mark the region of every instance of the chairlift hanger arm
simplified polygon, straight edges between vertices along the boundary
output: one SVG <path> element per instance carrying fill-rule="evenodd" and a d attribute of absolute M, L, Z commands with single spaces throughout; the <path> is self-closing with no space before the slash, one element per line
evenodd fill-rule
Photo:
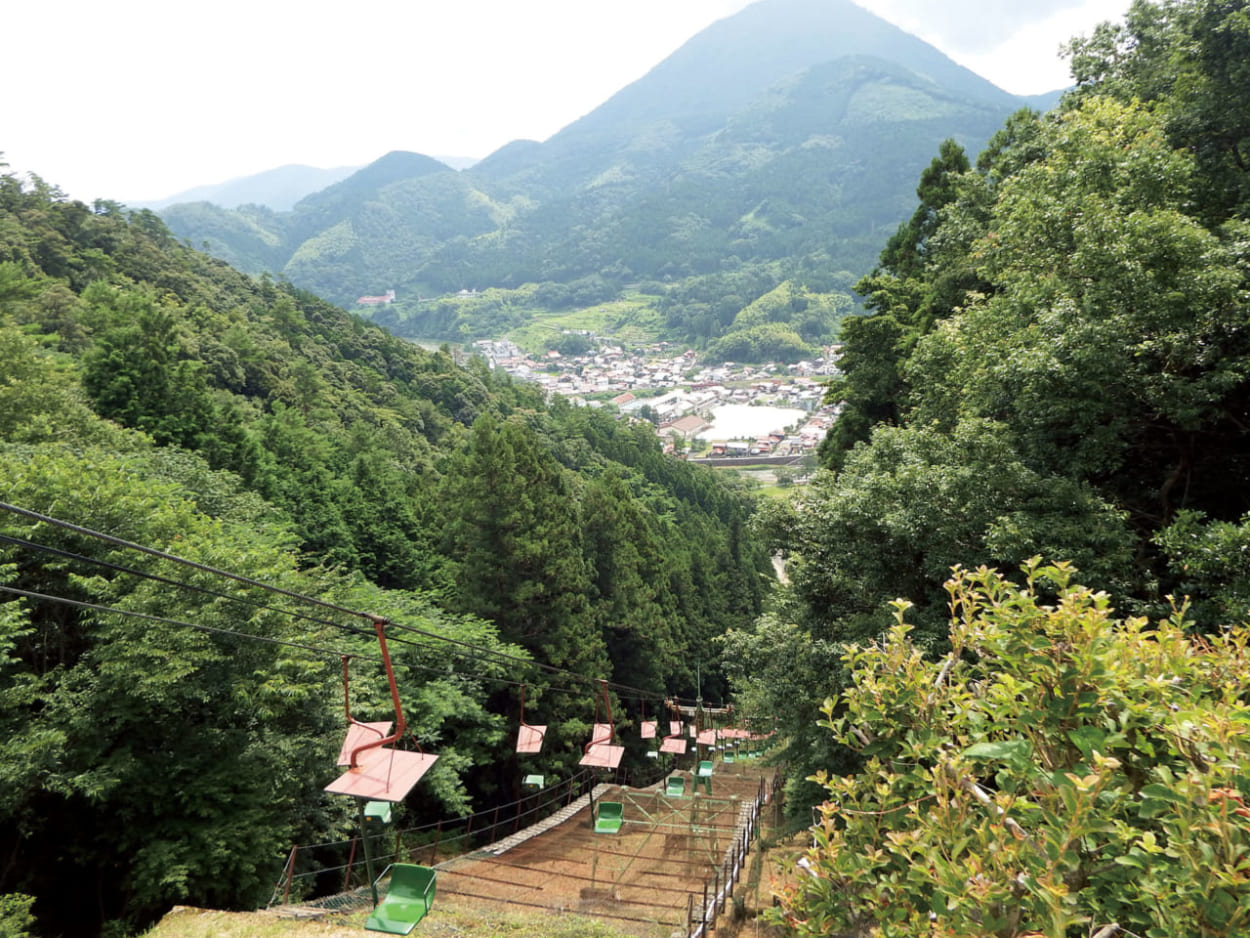
<path fill-rule="evenodd" d="M 395 712 L 395 729 L 393 735 L 362 744 L 354 749 L 351 754 L 350 767 L 355 768 L 359 766 L 358 755 L 367 750 L 384 746 L 402 739 L 407 727 L 403 713 L 392 662 L 389 653 L 384 631 L 387 620 L 381 617 L 371 616 L 381 651 Z"/>

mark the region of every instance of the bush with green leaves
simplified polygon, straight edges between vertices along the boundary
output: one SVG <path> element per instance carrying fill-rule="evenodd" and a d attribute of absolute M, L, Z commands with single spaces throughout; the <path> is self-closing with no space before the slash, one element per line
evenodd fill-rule
<path fill-rule="evenodd" d="M 845 657 L 853 679 L 838 700 L 826 700 L 826 726 L 838 741 L 859 751 L 864 761 L 857 775 L 816 778 L 829 791 L 801 874 L 784 896 L 780 913 L 794 935 L 969 936 L 1235 936 L 1250 929 L 1250 710 L 1241 685 L 1250 654 L 1244 628 L 1200 638 L 1188 630 L 1183 606 L 1163 622 L 1117 618 L 1106 595 L 1075 584 L 1071 567 L 1032 560 L 1019 587 L 991 569 L 956 570 L 949 582 L 951 652 L 930 661 L 909 639 L 905 602 L 896 603 L 897 624 L 878 643 L 852 648 Z"/>
<path fill-rule="evenodd" d="M 0 938 L 29 938 L 29 928 L 34 924 L 34 917 L 30 910 L 34 901 L 33 897 L 18 893 L 0 895 Z"/>

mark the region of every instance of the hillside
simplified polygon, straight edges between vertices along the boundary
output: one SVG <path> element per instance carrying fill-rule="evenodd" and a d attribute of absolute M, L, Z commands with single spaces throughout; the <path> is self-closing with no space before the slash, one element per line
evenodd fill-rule
<path fill-rule="evenodd" d="M 783 257 L 800 277 L 845 270 L 860 276 L 871 267 L 878 230 L 898 224 L 912 201 L 913 180 L 948 136 L 975 153 L 1008 114 L 1026 104 L 958 66 L 933 48 L 846 1 L 763 0 L 706 29 L 642 78 L 545 142 L 513 142 L 462 173 L 440 170 L 409 153 L 410 171 L 379 173 L 395 154 L 277 216 L 174 206 L 163 214 L 174 233 L 254 272 L 269 269 L 340 304 L 393 287 L 406 299 L 492 287 L 517 288 L 528 282 L 566 284 L 600 276 L 613 286 L 650 279 L 673 285 L 714 273 L 744 271 L 760 283 L 746 304 L 787 278 L 769 265 Z M 673 338 L 691 342 L 700 337 L 674 332 Z M 420 314 L 414 306 L 401 311 L 406 318 Z"/>
<path fill-rule="evenodd" d="M 343 734 L 344 656 L 349 657 L 352 707 L 364 720 L 394 717 L 371 623 L 386 617 L 410 731 L 439 760 L 405 810 L 414 823 L 515 801 L 521 774 L 513 744 L 522 692 L 528 719 L 550 725 L 542 766 L 554 777 L 573 774 L 600 704 L 601 678 L 622 726 L 674 696 L 724 698 L 724 677 L 707 648 L 728 626 L 748 624 L 762 608 L 772 567 L 748 534 L 754 499 L 713 474 L 663 456 L 653 428 L 557 403 L 445 351 L 425 352 L 291 285 L 252 279 L 176 240 L 153 213 L 66 201 L 54 188 L 0 174 L 0 562 L 0 757 L 7 795 L 0 811 L 0 847 L 13 861 L 0 872 L 0 894 L 32 894 L 41 932 L 83 936 L 146 923 L 173 904 L 253 909 L 265 901 L 292 843 L 321 843 L 351 828 L 348 800 L 325 796 Z M 635 736 L 624 764 L 646 764 Z M 85 888 L 99 901 L 73 901 Z"/>
<path fill-rule="evenodd" d="M 789 805 L 797 820 L 816 805 L 805 873 L 781 897 L 777 918 L 796 936 L 865 933 L 899 936 L 1245 935 L 1250 919 L 1242 866 L 1250 848 L 1249 717 L 1242 682 L 1250 639 L 1250 266 L 1246 265 L 1250 210 L 1250 97 L 1245 94 L 1250 35 L 1243 5 L 1201 0 L 1135 3 L 1124 26 L 1103 26 L 1071 49 L 1077 86 L 1051 115 L 1014 114 L 975 161 L 947 145 L 919 176 L 915 211 L 884 241 L 876 268 L 856 286 L 870 313 L 845 322 L 839 375 L 828 388 L 842 413 L 823 446 L 824 469 L 791 501 L 770 503 L 755 524 L 787 566 L 772 612 L 724 641 L 737 699 L 745 711 L 777 715 L 791 761 Z"/>

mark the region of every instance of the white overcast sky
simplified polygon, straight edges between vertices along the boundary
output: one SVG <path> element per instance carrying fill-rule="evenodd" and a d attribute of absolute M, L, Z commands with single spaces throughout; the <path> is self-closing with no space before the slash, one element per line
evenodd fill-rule
<path fill-rule="evenodd" d="M 13 172 L 35 172 L 76 198 L 142 201 L 296 162 L 321 167 L 363 165 L 396 148 L 439 156 L 483 157 L 514 138 L 545 139 L 642 75 L 707 25 L 748 5 L 749 0 L 308 0 L 219 0 L 197 4 L 158 0 L 20 0 L 5 11 L 0 84 L 7 91 L 0 113 L 0 151 Z M 863 6 L 920 37 L 1008 91 L 1029 95 L 1067 86 L 1069 72 L 1057 53 L 1062 41 L 1124 15 L 1130 0 L 856 0 Z"/>

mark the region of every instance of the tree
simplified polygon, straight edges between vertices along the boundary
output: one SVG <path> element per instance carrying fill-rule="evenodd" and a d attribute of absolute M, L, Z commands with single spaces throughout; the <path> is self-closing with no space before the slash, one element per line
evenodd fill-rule
<path fill-rule="evenodd" d="M 49 931 L 98 931 L 107 918 L 143 924 L 175 902 L 250 908 L 262 902 L 294 835 L 325 829 L 320 784 L 337 718 L 326 680 L 336 661 L 309 662 L 307 653 L 238 637 L 241 632 L 269 639 L 307 640 L 280 611 L 232 603 L 70 559 L 51 562 L 10 542 L 0 554 L 0 575 L 8 587 L 119 609 L 132 615 L 78 608 L 32 597 L 0 603 L 0 646 L 2 657 L 0 843 L 11 861 L 0 880 L 0 890 L 18 889 L 39 898 L 35 910 Z M 54 509 L 84 525 L 146 544 L 172 546 L 191 559 L 246 568 L 253 576 L 306 589 L 282 548 L 285 535 L 254 524 L 222 525 L 199 514 L 178 487 L 144 478 L 137 460 L 44 444 L 33 450 L 0 453 L 7 498 L 35 510 Z M 8 514 L 0 522 L 8 538 L 32 539 L 58 550 L 135 566 L 134 554 Z M 205 586 L 211 577 L 172 570 L 152 561 L 161 571 Z M 100 901 L 73 901 L 85 888 Z"/>
<path fill-rule="evenodd" d="M 1138 100 L 1154 106 L 1162 117 L 1173 145 L 1191 151 L 1204 183 L 1193 191 L 1198 216 L 1213 228 L 1232 216 L 1244 217 L 1250 206 L 1250 108 L 1242 92 L 1250 78 L 1250 15 L 1238 0 L 1135 0 L 1123 25 L 1102 24 L 1090 37 L 1073 41 L 1067 49 L 1080 95 L 1112 96 L 1123 102 Z"/>
<path fill-rule="evenodd" d="M 484 416 L 475 422 L 465 448 L 448 468 L 442 501 L 447 513 L 446 548 L 454 563 L 455 603 L 460 610 L 494 621 L 505 639 L 535 652 L 541 661 L 597 676 L 605 671 L 602 641 L 590 626 L 587 599 L 590 584 L 583 551 L 580 519 L 563 469 L 543 450 L 538 440 L 520 422 Z"/>
<path fill-rule="evenodd" d="M 1032 469 L 1014 448 L 1006 426 L 974 418 L 948 429 L 935 425 L 915 427 L 878 427 L 867 444 L 854 448 L 839 473 L 821 472 L 792 500 L 762 507 L 757 524 L 769 545 L 786 557 L 797 622 L 817 636 L 838 641 L 863 641 L 889 626 L 884 605 L 901 594 L 914 600 L 919 640 L 937 648 L 945 642 L 944 583 L 953 564 L 1015 566 L 1039 551 L 1078 561 L 1105 582 L 1127 590 L 1126 568 L 1131 567 L 1132 541 L 1122 515 L 1088 484 Z"/>
<path fill-rule="evenodd" d="M 992 214 L 992 232 L 979 243 L 983 276 L 995 285 L 992 297 L 973 300 L 962 314 L 921 340 L 903 373 L 914 393 L 908 419 L 950 427 L 960 414 L 1000 420 L 1012 430 L 1026 464 L 1043 471 L 1096 480 L 1109 498 L 1130 507 L 1143 530 L 1157 529 L 1180 506 L 1204 506 L 1227 495 L 1229 479 L 1244 477 L 1247 456 L 1239 427 L 1250 369 L 1243 270 L 1238 248 L 1213 234 L 1184 212 L 1194 178 L 1192 157 L 1170 146 L 1158 116 L 1140 107 L 1091 97 L 1048 128 L 1047 159 L 1027 165 L 1002 184 Z"/>
<path fill-rule="evenodd" d="M 845 777 L 818 777 L 828 791 L 803 875 L 786 891 L 780 916 L 799 937 L 868 931 L 885 936 L 1071 936 L 1105 929 L 1140 935 L 1240 935 L 1250 926 L 1250 902 L 1243 885 L 1243 858 L 1250 849 L 1250 790 L 1244 772 L 1250 744 L 1239 728 L 1250 714 L 1229 674 L 1242 669 L 1248 636 L 1240 629 L 1204 641 L 1189 638 L 1183 608 L 1161 622 L 1115 618 L 1107 596 L 1074 584 L 1072 567 L 1030 561 L 1021 587 L 989 570 L 957 570 L 949 583 L 951 651 L 932 661 L 910 640 L 906 603 L 896 603 L 896 625 L 878 642 L 847 651 L 852 686 L 825 705 L 827 730 L 864 759 L 861 770 Z"/>

